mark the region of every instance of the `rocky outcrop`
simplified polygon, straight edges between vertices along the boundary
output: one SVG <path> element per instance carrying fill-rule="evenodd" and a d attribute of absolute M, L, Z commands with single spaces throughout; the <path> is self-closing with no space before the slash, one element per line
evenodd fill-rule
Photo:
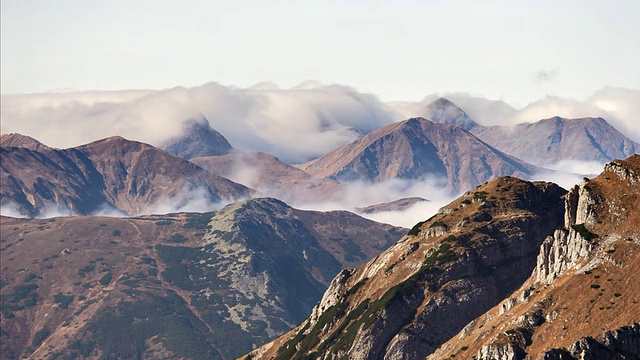
<path fill-rule="evenodd" d="M 536 269 L 534 273 L 536 280 L 547 283 L 551 282 L 566 270 L 574 267 L 583 259 L 589 256 L 590 252 L 594 247 L 591 237 L 596 235 L 589 232 L 586 226 L 593 226 L 596 222 L 595 212 L 596 198 L 589 193 L 588 182 L 585 178 L 580 184 L 573 187 L 565 197 L 565 207 L 564 226 L 555 230 L 552 236 L 547 237 L 541 246 L 536 265 Z"/>
<path fill-rule="evenodd" d="M 615 160 L 605 165 L 604 171 L 609 171 L 615 174 L 622 179 L 628 181 L 632 184 L 636 184 L 640 183 L 640 175 L 633 168 L 628 166 L 623 163 L 626 161 Z M 635 155 L 636 161 L 640 155 Z"/>
<path fill-rule="evenodd" d="M 636 359 L 640 358 L 640 324 L 636 323 L 631 326 L 624 327 L 611 331 L 606 332 L 602 337 L 601 342 L 589 337 L 585 337 L 577 341 L 566 349 L 554 349 L 546 352 L 541 358 L 548 360 L 582 359 L 587 360 L 607 360 Z"/>
<path fill-rule="evenodd" d="M 476 356 L 478 360 L 521 360 L 525 358 L 526 354 L 522 349 L 512 344 L 505 344 L 503 345 L 486 345 L 481 348 L 478 352 Z"/>

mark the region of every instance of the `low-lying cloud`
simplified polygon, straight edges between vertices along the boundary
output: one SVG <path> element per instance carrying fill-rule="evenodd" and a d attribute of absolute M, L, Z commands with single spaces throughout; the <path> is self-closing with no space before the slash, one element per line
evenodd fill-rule
<path fill-rule="evenodd" d="M 636 141 L 640 140 L 640 91 L 620 88 L 604 88 L 584 101 L 554 97 L 547 97 L 518 110 L 504 102 L 460 93 L 428 95 L 421 102 L 383 103 L 374 95 L 360 92 L 347 86 L 308 82 L 290 89 L 280 89 L 272 84 L 264 84 L 245 89 L 213 83 L 191 88 L 179 87 L 158 91 L 73 92 L 2 96 L 0 129 L 2 133 L 16 132 L 31 136 L 50 146 L 61 148 L 71 147 L 116 135 L 161 147 L 169 138 L 182 133 L 184 121 L 205 116 L 211 126 L 228 139 L 232 146 L 243 151 L 260 151 L 272 154 L 289 163 L 300 163 L 322 155 L 335 148 L 353 141 L 364 134 L 393 122 L 416 116 L 425 116 L 425 107 L 439 96 L 445 96 L 462 108 L 480 125 L 510 125 L 523 122 L 531 122 L 558 115 L 569 118 L 602 116 L 624 134 Z"/>

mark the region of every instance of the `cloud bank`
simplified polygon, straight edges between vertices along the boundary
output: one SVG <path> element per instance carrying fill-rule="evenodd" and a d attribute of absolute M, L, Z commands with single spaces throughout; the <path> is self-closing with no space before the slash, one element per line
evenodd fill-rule
<path fill-rule="evenodd" d="M 246 89 L 212 83 L 192 88 L 179 87 L 158 91 L 73 92 L 2 96 L 0 129 L 2 133 L 16 132 L 31 136 L 50 146 L 61 148 L 71 147 L 116 135 L 158 146 L 183 131 L 184 121 L 205 116 L 212 127 L 228 139 L 232 146 L 243 151 L 260 151 L 272 154 L 289 163 L 300 163 L 322 155 L 335 148 L 353 141 L 364 134 L 385 125 L 411 117 L 424 116 L 426 106 L 440 96 L 445 96 L 462 108 L 479 124 L 487 126 L 531 122 L 558 115 L 566 118 L 602 116 L 624 134 L 640 143 L 640 91 L 620 88 L 604 88 L 584 101 L 549 96 L 518 110 L 505 102 L 461 93 L 428 95 L 421 102 L 405 102 L 383 103 L 374 95 L 360 92 L 350 87 L 341 85 L 325 85 L 310 81 L 289 89 L 281 89 L 270 83 L 262 83 Z"/>

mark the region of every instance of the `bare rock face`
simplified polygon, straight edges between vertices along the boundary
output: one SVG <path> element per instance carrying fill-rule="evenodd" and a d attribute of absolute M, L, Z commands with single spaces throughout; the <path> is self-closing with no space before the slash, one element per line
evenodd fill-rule
<path fill-rule="evenodd" d="M 526 354 L 519 348 L 511 344 L 507 344 L 503 345 L 486 345 L 481 348 L 476 356 L 478 360 L 521 360 L 525 358 Z"/>
<path fill-rule="evenodd" d="M 538 257 L 535 274 L 536 280 L 547 283 L 551 283 L 556 278 L 565 271 L 578 265 L 580 261 L 589 256 L 594 247 L 591 242 L 593 234 L 589 232 L 585 226 L 592 226 L 596 224 L 595 209 L 598 200 L 589 192 L 589 182 L 587 178 L 579 184 L 573 187 L 565 197 L 565 222 L 563 227 L 555 230 L 552 236 L 548 237 L 542 245 Z"/>

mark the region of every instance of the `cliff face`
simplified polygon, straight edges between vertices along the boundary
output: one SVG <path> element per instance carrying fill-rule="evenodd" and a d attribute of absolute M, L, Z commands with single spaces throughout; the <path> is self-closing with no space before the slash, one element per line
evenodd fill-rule
<path fill-rule="evenodd" d="M 547 237 L 541 246 L 534 271 L 518 290 L 498 305 L 468 325 L 464 331 L 453 337 L 432 354 L 430 359 L 446 358 L 452 355 L 473 356 L 478 359 L 633 359 L 640 357 L 639 325 L 640 281 L 636 275 L 640 268 L 640 187 L 640 156 L 635 155 L 625 160 L 616 160 L 606 166 L 603 173 L 594 179 L 585 179 L 565 196 L 565 224 Z"/>
<path fill-rule="evenodd" d="M 336 359 L 346 355 L 353 359 L 407 359 L 424 358 L 471 321 L 495 305 L 527 279 L 534 267 L 538 249 L 547 234 L 561 223 L 563 208 L 562 195 L 566 192 L 555 185 L 546 183 L 531 183 L 507 177 L 498 179 L 475 189 L 441 210 L 435 217 L 417 225 L 399 242 L 370 262 L 355 270 L 343 271 L 334 279 L 320 302 L 313 310 L 311 316 L 291 332 L 251 354 L 259 358 L 302 358 L 306 356 L 328 359 Z"/>

